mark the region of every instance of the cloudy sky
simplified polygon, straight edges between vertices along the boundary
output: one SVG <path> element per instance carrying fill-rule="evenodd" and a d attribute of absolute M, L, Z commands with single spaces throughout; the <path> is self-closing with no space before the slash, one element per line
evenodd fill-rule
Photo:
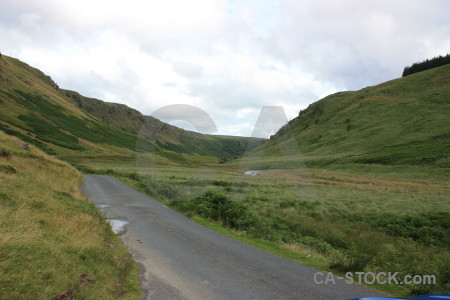
<path fill-rule="evenodd" d="M 125 1 L 109 0 L 0 0 L 0 52 L 18 58 L 50 75 L 62 88 L 75 90 L 84 95 L 112 102 L 124 103 L 148 115 L 170 104 L 188 104 L 196 106 L 211 116 L 219 134 L 250 136 L 263 106 L 282 106 L 289 120 L 311 103 L 331 93 L 344 90 L 354 90 L 399 77 L 404 67 L 414 62 L 450 52 L 450 0 L 343 0 L 339 1 L 321 0 L 163 0 L 159 1 L 129 0 Z"/>

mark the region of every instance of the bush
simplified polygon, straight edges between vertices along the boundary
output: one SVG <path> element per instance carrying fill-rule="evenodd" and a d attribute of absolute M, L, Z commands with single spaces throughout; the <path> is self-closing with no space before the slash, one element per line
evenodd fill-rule
<path fill-rule="evenodd" d="M 188 201 L 177 201 L 173 203 L 174 207 L 183 211 L 184 212 L 191 212 L 212 220 L 221 222 L 229 227 L 241 230 L 248 230 L 256 221 L 256 216 L 250 213 L 246 205 L 240 202 L 229 200 L 226 195 L 223 194 L 216 191 L 207 191 L 204 195 Z"/>
<path fill-rule="evenodd" d="M 366 218 L 363 220 L 367 223 L 391 236 L 396 236 L 407 237 L 426 245 L 435 245 L 449 247 L 450 243 L 450 212 L 446 212 L 433 212 L 423 213 L 416 215 L 408 215 L 386 214 Z"/>
<path fill-rule="evenodd" d="M 298 236 L 293 232 L 285 221 L 276 218 L 270 219 L 262 218 L 252 213 L 244 203 L 230 200 L 223 194 L 216 191 L 207 191 L 204 195 L 188 201 L 177 201 L 171 204 L 173 207 L 180 210 L 189 215 L 195 214 L 222 223 L 227 226 L 234 229 L 246 231 L 250 236 L 261 238 L 272 241 L 281 242 L 293 242 L 297 240 Z"/>
<path fill-rule="evenodd" d="M 209 218 L 216 221 L 222 221 L 227 225 L 234 228 L 241 229 L 240 227 L 245 226 L 245 220 L 249 215 L 247 208 L 241 203 L 237 202 L 233 202 L 227 199 L 226 195 L 219 193 L 215 191 L 207 191 L 204 195 L 197 198 L 193 200 L 194 210 L 204 217 Z"/>
<path fill-rule="evenodd" d="M 299 239 L 299 242 L 302 244 L 312 248 L 318 251 L 319 253 L 326 254 L 330 253 L 333 249 L 331 245 L 324 241 L 320 239 L 314 237 L 304 236 Z"/>
<path fill-rule="evenodd" d="M 136 173 L 132 173 L 128 175 L 129 178 L 136 181 L 140 182 L 141 181 L 141 177 Z"/>
<path fill-rule="evenodd" d="M 137 178 L 137 182 L 140 184 L 143 189 L 151 195 L 169 200 L 177 200 L 180 196 L 179 192 L 173 188 L 169 184 L 159 181 L 155 181 L 150 178 L 146 177 L 141 177 L 137 174 L 133 175 L 133 174 L 128 176 L 130 177 Z"/>
<path fill-rule="evenodd" d="M 279 242 L 280 242 L 287 239 L 286 238 L 281 230 L 279 230 L 275 224 L 275 223 L 265 219 L 257 217 L 254 221 L 252 225 L 248 230 L 249 234 L 255 237 L 262 238 L 270 241 Z"/>

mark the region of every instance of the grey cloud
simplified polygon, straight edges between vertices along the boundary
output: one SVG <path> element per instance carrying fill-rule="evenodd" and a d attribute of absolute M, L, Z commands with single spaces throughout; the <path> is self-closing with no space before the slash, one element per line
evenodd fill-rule
<path fill-rule="evenodd" d="M 126 37 L 139 48 L 136 52 L 171 65 L 175 76 L 166 76 L 158 87 L 171 89 L 170 101 L 177 101 L 177 92 L 183 100 L 191 99 L 214 117 L 218 127 L 241 132 L 239 126 L 250 136 L 248 116 L 236 117 L 236 112 L 248 109 L 255 111 L 254 122 L 262 106 L 286 102 L 292 107 L 304 107 L 321 97 L 323 92 L 308 81 L 296 80 L 294 87 L 281 86 L 271 89 L 251 78 L 251 72 L 289 72 L 293 70 L 305 73 L 328 90 L 339 89 L 357 89 L 399 77 L 405 65 L 449 51 L 450 47 L 450 1 L 442 0 L 382 0 L 372 1 L 350 0 L 337 1 L 319 0 L 310 1 L 288 0 L 233 1 L 218 14 L 220 21 L 212 20 L 211 28 L 196 24 L 187 28 L 179 25 L 160 28 L 156 26 L 143 26 L 142 22 L 147 20 L 144 12 L 138 16 L 113 12 L 89 11 L 89 19 L 74 13 L 59 2 L 50 6 L 48 1 L 7 0 L 0 11 L 0 52 L 21 57 L 25 51 L 38 49 L 49 58 L 54 51 L 75 48 L 67 57 L 67 66 L 73 61 L 72 53 L 90 53 L 84 49 L 95 46 L 97 32 L 114 32 Z M 144 112 L 155 103 L 165 103 L 152 90 L 143 88 L 146 84 L 137 72 L 125 64 L 120 64 L 118 80 L 102 78 L 100 70 L 92 70 L 90 74 L 70 72 L 60 78 L 53 78 L 63 87 L 75 89 L 87 96 L 102 98 L 110 94 L 115 99 L 104 99 L 124 102 Z M 254 64 L 243 72 L 238 64 L 230 64 L 232 54 L 243 56 Z M 46 62 L 35 65 L 45 71 Z M 286 76 L 296 76 L 294 71 Z M 140 12 L 139 8 L 130 11 Z"/>
<path fill-rule="evenodd" d="M 433 55 L 444 54 L 438 49 L 431 51 L 424 40 L 436 45 L 448 45 L 450 24 L 447 13 L 450 9 L 450 2 L 442 1 L 395 1 L 380 1 L 372 2 L 352 0 L 350 1 L 286 1 L 283 12 L 284 18 L 273 30 L 273 34 L 269 38 L 259 40 L 260 46 L 272 55 L 288 63 L 295 63 L 308 72 L 313 74 L 322 80 L 342 85 L 349 89 L 356 89 L 400 76 L 404 66 Z"/>

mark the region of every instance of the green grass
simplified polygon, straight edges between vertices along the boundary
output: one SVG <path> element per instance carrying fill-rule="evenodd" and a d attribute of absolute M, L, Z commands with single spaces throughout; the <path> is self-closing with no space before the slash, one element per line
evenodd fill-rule
<path fill-rule="evenodd" d="M 450 243 L 450 211 L 442 211 L 440 212 L 436 212 L 420 213 L 416 215 L 402 215 L 389 213 L 385 213 L 378 215 L 366 217 L 362 220 L 376 228 L 377 228 L 391 236 L 399 236 L 408 238 L 426 245 L 436 245 L 444 247 L 449 247 Z"/>
<path fill-rule="evenodd" d="M 193 216 L 191 219 L 202 225 L 218 232 L 246 243 L 276 255 L 284 257 L 296 262 L 324 271 L 329 271 L 329 266 L 331 262 L 330 258 L 320 253 L 313 247 L 307 245 L 295 243 L 285 243 L 281 244 L 272 242 L 261 238 L 253 237 L 241 232 L 239 232 L 226 228 L 219 224 L 208 219 L 197 216 Z M 373 284 L 370 287 L 391 295 L 407 295 L 409 294 L 408 290 L 401 286 Z"/>
<path fill-rule="evenodd" d="M 272 252 L 318 268 L 342 274 L 348 271 L 397 272 L 404 274 L 435 274 L 439 280 L 437 286 L 376 286 L 381 290 L 400 296 L 412 294 L 445 293 L 450 290 L 450 267 L 448 215 L 450 208 L 450 141 L 448 116 L 450 112 L 450 65 L 433 69 L 357 91 L 337 93 L 312 104 L 271 138 L 269 142 L 247 153 L 241 159 L 226 161 L 243 153 L 248 139 L 193 134 L 153 121 L 145 123 L 140 113 L 122 105 L 104 103 L 98 100 L 85 98 L 67 91 L 56 92 L 49 79 L 35 69 L 23 67 L 20 62 L 10 59 L 8 68 L 16 68 L 36 84 L 33 93 L 22 81 L 16 81 L 1 94 L 2 105 L 9 113 L 3 113 L 0 128 L 32 144 L 45 147 L 83 172 L 112 175 L 168 204 L 207 226 Z M 141 139 L 136 144 L 137 153 L 128 147 L 124 134 L 135 135 L 143 125 L 147 126 L 140 138 L 148 138 L 159 128 L 159 134 L 150 144 Z M 0 198 L 5 207 L 14 208 L 19 204 L 9 191 L 2 191 Z M 25 207 L 40 214 L 49 208 L 44 201 L 30 201 Z M 81 209 L 57 192 L 50 196 L 66 203 L 68 212 Z M 33 117 L 40 118 L 49 124 L 46 129 L 32 131 L 37 122 Z M 67 125 L 62 120 L 61 109 L 71 112 L 73 124 Z M 256 176 L 244 176 L 243 171 L 250 169 L 265 170 Z M 17 176 L 7 166 L 0 170 L 0 176 Z M 69 148 L 76 145 L 71 136 L 77 137 L 83 152 Z M 43 104 L 47 109 L 30 113 L 33 107 Z M 9 150 L 2 150 L 0 157 L 9 158 Z M 20 175 L 20 168 L 10 163 L 1 163 L 12 166 Z M 120 131 L 121 136 L 115 136 L 111 126 Z M 91 111 L 98 119 L 90 117 L 84 111 Z M 91 130 L 95 133 L 93 137 L 83 136 Z M 87 259 L 97 257 L 95 250 Z M 88 123 L 90 129 L 80 128 Z M 73 106 L 66 101 L 71 97 Z"/>
<path fill-rule="evenodd" d="M 273 137 L 268 144 L 247 154 L 241 159 L 222 164 L 212 160 L 198 160 L 193 164 L 193 156 L 171 152 L 152 155 L 139 154 L 125 161 L 99 157 L 88 160 L 74 157 L 67 158 L 93 172 L 106 173 L 117 177 L 201 222 L 217 230 L 276 253 L 340 275 L 348 271 L 397 272 L 401 274 L 435 274 L 439 280 L 437 286 L 376 286 L 381 290 L 399 296 L 412 294 L 446 292 L 450 289 L 448 240 L 449 232 L 448 226 L 438 220 L 447 220 L 450 209 L 448 155 L 448 105 L 441 99 L 448 99 L 448 69 L 441 68 L 408 77 L 356 92 L 338 93 L 314 104 Z M 265 169 L 255 177 L 242 175 L 245 169 Z M 315 254 L 308 260 L 302 258 L 306 252 Z M 372 113 L 378 110 L 387 111 L 381 116 Z"/>
<path fill-rule="evenodd" d="M 134 150 L 136 146 L 136 137 L 100 123 L 88 119 L 84 119 L 70 115 L 62 106 L 53 104 L 42 96 L 15 90 L 14 93 L 5 92 L 3 97 L 14 100 L 18 104 L 35 113 L 32 115 L 18 115 L 18 119 L 24 121 L 29 131 L 35 133 L 40 140 L 64 147 L 65 148 L 76 150 L 84 150 L 78 143 L 78 137 L 94 143 L 105 143 Z M 70 135 L 63 132 L 64 131 L 70 133 Z"/>
<path fill-rule="evenodd" d="M 272 252 L 321 269 L 341 274 L 350 271 L 390 271 L 402 274 L 436 274 L 440 281 L 438 286 L 425 287 L 409 286 L 377 286 L 377 288 L 393 295 L 406 295 L 422 292 L 436 292 L 448 290 L 448 278 L 443 268 L 449 266 L 448 243 L 444 242 L 449 235 L 448 225 L 442 224 L 435 227 L 438 217 L 445 221 L 450 210 L 448 181 L 424 166 L 377 166 L 369 165 L 369 169 L 273 169 L 264 171 L 255 176 L 244 176 L 242 170 L 232 166 L 211 163 L 195 167 L 185 167 L 178 165 L 142 165 L 139 158 L 135 157 L 126 162 L 113 160 L 76 160 L 91 172 L 112 175 L 143 191 L 176 209 L 216 230 Z M 409 226 L 415 230 L 395 232 L 401 226 Z M 410 170 L 415 170 L 417 176 L 410 175 Z M 384 217 L 388 210 L 390 219 Z"/>
<path fill-rule="evenodd" d="M 51 155 L 55 155 L 56 153 L 53 149 L 49 147 L 45 144 L 39 140 L 31 137 L 18 131 L 12 129 L 7 125 L 2 125 L 0 122 L 0 130 L 12 136 L 18 137 L 19 138 L 23 141 L 28 143 L 34 145 L 46 153 Z"/>
<path fill-rule="evenodd" d="M 100 100 L 84 97 L 75 92 L 59 89 L 50 77 L 18 60 L 7 56 L 2 56 L 0 63 L 0 75 L 9 80 L 0 82 L 0 102 L 2 106 L 0 113 L 0 129 L 38 147 L 47 153 L 53 155 L 79 155 L 84 152 L 88 155 L 107 154 L 129 154 L 135 151 L 140 152 L 160 152 L 166 155 L 173 155 L 169 159 L 175 158 L 176 154 L 210 156 L 223 161 L 234 158 L 242 154 L 250 147 L 255 147 L 263 143 L 262 139 L 208 135 L 187 131 L 161 122 L 151 117 L 145 116 L 135 110 L 124 105 L 104 102 Z"/>
<path fill-rule="evenodd" d="M 7 135 L 0 131 L 0 274 L 0 299 L 50 299 L 67 293 L 78 299 L 137 299 L 141 297 L 136 265 L 121 243 L 118 237 L 113 233 L 96 208 L 81 195 L 78 188 L 82 179 L 81 174 L 72 167 L 41 152 L 32 146 L 27 150 L 21 148 L 17 143 L 24 143 Z"/>
<path fill-rule="evenodd" d="M 164 123 L 152 117 L 143 115 L 138 111 L 121 104 L 103 102 L 97 99 L 85 97 L 73 91 L 64 90 L 67 99 L 84 111 L 96 117 L 112 127 L 140 137 L 142 139 L 136 144 L 137 149 L 145 149 L 155 151 L 161 150 L 166 150 L 165 153 L 173 153 L 193 155 L 209 156 L 222 159 L 223 161 L 231 159 L 243 154 L 247 150 L 252 149 L 264 142 L 264 139 L 213 135 L 207 135 L 184 130 Z M 142 143 L 147 139 L 154 143 L 151 147 Z"/>
<path fill-rule="evenodd" d="M 2 172 L 8 174 L 13 174 L 17 173 L 16 169 L 10 165 L 6 165 L 2 164 L 0 166 L 0 172 Z"/>
<path fill-rule="evenodd" d="M 357 91 L 336 93 L 314 103 L 278 131 L 268 144 L 254 150 L 243 160 L 235 163 L 244 163 L 255 168 L 297 168 L 303 156 L 308 167 L 326 167 L 334 165 L 345 165 L 353 163 L 391 165 L 422 165 L 448 168 L 450 160 L 450 123 L 447 118 L 450 113 L 450 65 L 447 65 Z"/>
<path fill-rule="evenodd" d="M 251 245 L 277 255 L 282 256 L 297 262 L 322 270 L 326 269 L 329 262 L 327 258 L 316 251 L 313 248 L 296 244 L 280 244 L 271 242 L 265 239 L 250 236 L 244 233 L 229 229 L 207 218 L 203 218 L 198 216 L 192 216 L 191 219 L 202 225 L 214 230 L 218 232 L 244 242 Z"/>

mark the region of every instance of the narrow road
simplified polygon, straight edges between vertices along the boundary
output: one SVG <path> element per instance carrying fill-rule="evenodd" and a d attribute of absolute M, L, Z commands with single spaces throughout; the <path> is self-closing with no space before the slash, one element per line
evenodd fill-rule
<path fill-rule="evenodd" d="M 383 296 L 380 293 L 358 285 L 350 285 L 341 280 L 336 279 L 336 284 L 314 284 L 314 274 L 319 271 L 286 259 L 269 253 L 213 231 L 194 222 L 164 205 L 118 180 L 108 176 L 86 175 L 81 189 L 93 204 L 109 206 L 101 209 L 106 218 L 119 218 L 129 222 L 126 232 L 121 235 L 123 242 L 133 255 L 134 259 L 143 266 L 141 278 L 145 295 L 144 299 L 302 299 L 313 300 L 348 299 L 365 296 Z"/>

